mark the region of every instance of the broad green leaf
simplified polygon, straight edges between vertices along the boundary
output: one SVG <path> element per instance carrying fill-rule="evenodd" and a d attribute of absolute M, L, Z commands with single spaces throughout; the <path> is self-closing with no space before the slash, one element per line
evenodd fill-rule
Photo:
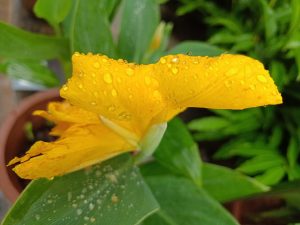
<path fill-rule="evenodd" d="M 265 153 L 258 155 L 255 157 L 246 161 L 240 165 L 237 169 L 239 171 L 243 172 L 247 174 L 256 174 L 260 172 L 264 172 L 264 171 L 273 167 L 277 167 L 281 166 L 285 164 L 285 161 L 283 157 L 279 154 L 275 152 L 267 152 L 269 153 Z"/>
<path fill-rule="evenodd" d="M 168 127 L 166 132 L 162 140 L 155 153 L 154 152 L 154 157 L 163 165 L 178 174 L 180 174 L 190 178 L 198 185 L 201 186 L 202 180 L 201 167 L 202 163 L 197 145 L 193 140 L 191 136 L 183 123 L 180 119 L 176 118 L 168 123 Z"/>
<path fill-rule="evenodd" d="M 268 169 L 261 175 L 256 176 L 255 178 L 259 181 L 267 185 L 274 185 L 278 183 L 284 176 L 286 172 L 286 170 L 284 166 L 282 165 L 274 167 Z"/>
<path fill-rule="evenodd" d="M 288 81 L 285 75 L 287 72 L 285 67 L 283 63 L 276 60 L 272 60 L 270 67 L 270 74 L 271 74 L 274 81 L 279 89 L 280 91 L 286 85 Z"/>
<path fill-rule="evenodd" d="M 226 225 L 235 225 L 239 224 L 235 220 L 219 203 L 206 193 L 206 191 L 196 186 L 190 181 L 188 179 L 171 176 L 160 176 L 158 177 L 148 177 L 146 180 L 159 202 L 161 209 L 155 214 L 146 219 L 143 223 L 143 225 L 181 225 L 185 224 L 190 225 L 215 225 L 219 224 Z"/>
<path fill-rule="evenodd" d="M 225 202 L 234 200 L 239 198 L 248 196 L 254 194 L 267 191 L 270 189 L 261 183 L 253 179 L 231 169 L 225 167 L 207 163 L 203 163 L 203 188 L 213 197 L 217 200 L 221 202 Z"/>
<path fill-rule="evenodd" d="M 84 53 L 89 53 L 87 52 L 105 54 L 111 57 L 115 57 L 116 55 L 115 47 L 113 41 L 108 15 L 108 11 L 105 10 L 104 3 L 108 1 L 103 2 L 102 0 L 90 0 L 88 4 L 83 0 L 74 0 L 71 12 L 67 20 L 68 21 L 66 26 L 70 26 L 66 30 L 67 34 L 70 38 L 71 50 L 72 53 L 76 51 Z"/>
<path fill-rule="evenodd" d="M 158 209 L 158 205 L 146 183 L 143 180 L 137 168 L 132 165 L 132 161 L 128 155 L 122 155 L 98 165 L 66 175 L 61 177 L 57 177 L 52 180 L 42 179 L 32 181 L 19 198 L 4 220 L 2 225 L 25 225 L 46 224 L 59 225 L 68 224 L 77 225 L 90 224 L 113 225 L 136 225 Z"/>
<path fill-rule="evenodd" d="M 34 6 L 34 11 L 37 17 L 47 20 L 50 25 L 56 26 L 63 21 L 68 14 L 71 7 L 72 1 L 73 0 L 38 0 Z"/>
<path fill-rule="evenodd" d="M 175 46 L 175 47 L 168 51 L 168 54 L 189 54 L 195 56 L 216 56 L 221 54 L 225 52 L 225 50 L 223 50 L 210 44 L 198 41 L 184 41 L 186 42 L 181 42 L 181 43 Z"/>
<path fill-rule="evenodd" d="M 36 61 L 16 60 L 17 61 L 12 61 L 8 63 L 6 70 L 6 74 L 11 78 L 16 79 L 21 79 L 29 81 L 33 83 L 41 85 L 47 87 L 55 87 L 59 86 L 60 83 L 56 75 L 47 67 L 47 63 L 42 64 L 42 63 Z"/>
<path fill-rule="evenodd" d="M 8 25 L 4 23 L 0 22 L 0 56 L 3 57 L 19 59 L 34 59 L 41 60 L 45 59 L 64 58 L 69 58 L 68 40 L 61 38 L 57 38 L 43 35 L 31 33 L 15 27 Z"/>
<path fill-rule="evenodd" d="M 123 0 L 123 8 L 122 12 L 120 32 L 118 46 L 120 57 L 129 61 L 133 61 L 136 63 L 140 63 L 143 59 L 144 54 L 149 47 L 153 36 L 156 29 L 159 23 L 159 6 L 156 0 Z"/>
<path fill-rule="evenodd" d="M 291 181 L 300 179 L 300 165 L 298 164 L 293 167 L 288 167 L 287 169 L 288 179 Z"/>
<path fill-rule="evenodd" d="M 238 199 L 243 197 L 247 197 L 259 193 L 264 192 L 269 190 L 269 187 L 268 187 L 252 178 L 249 177 L 229 168 L 208 163 L 203 163 L 202 169 L 203 177 L 203 188 L 215 199 L 220 202 L 226 202 Z M 144 177 L 156 177 L 170 175 L 177 175 L 170 170 L 160 164 L 156 161 L 146 164 L 141 167 L 141 171 Z"/>

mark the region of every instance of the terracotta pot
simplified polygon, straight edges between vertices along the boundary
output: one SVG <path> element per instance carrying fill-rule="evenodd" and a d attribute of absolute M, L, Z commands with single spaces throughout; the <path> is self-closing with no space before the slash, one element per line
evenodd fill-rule
<path fill-rule="evenodd" d="M 13 203 L 17 198 L 26 185 L 27 181 L 20 178 L 13 172 L 11 167 L 6 166 L 9 161 L 16 156 L 24 155 L 24 147 L 28 141 L 25 134 L 24 126 L 27 122 L 31 122 L 34 130 L 36 130 L 45 124 L 45 120 L 43 118 L 32 115 L 32 112 L 39 109 L 46 109 L 47 105 L 49 101 L 54 101 L 61 100 L 58 89 L 53 89 L 37 93 L 30 96 L 24 99 L 18 107 L 12 111 L 1 126 L 0 133 L 0 187 L 6 197 Z"/>

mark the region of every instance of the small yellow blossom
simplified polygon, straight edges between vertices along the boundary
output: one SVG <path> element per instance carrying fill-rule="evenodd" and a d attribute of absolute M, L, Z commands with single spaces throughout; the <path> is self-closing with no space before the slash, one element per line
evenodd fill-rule
<path fill-rule="evenodd" d="M 72 171 L 100 162 L 123 152 L 139 150 L 143 152 L 145 148 L 155 149 L 164 132 L 166 122 L 182 111 L 189 107 L 220 109 L 241 109 L 265 105 L 282 104 L 282 98 L 268 72 L 260 62 L 245 56 L 225 54 L 218 57 L 197 57 L 182 55 L 171 55 L 163 57 L 156 64 L 140 65 L 129 63 L 123 60 L 114 60 L 102 55 L 83 54 L 75 53 L 72 58 L 73 64 L 73 76 L 61 90 L 61 95 L 67 102 L 49 104 L 48 112 L 38 111 L 34 113 L 57 123 L 52 133 L 61 137 L 56 141 L 51 143 L 39 142 L 34 144 L 24 157 L 13 159 L 9 165 L 20 162 L 14 169 L 20 177 L 31 179 L 42 177 L 48 178 Z"/>

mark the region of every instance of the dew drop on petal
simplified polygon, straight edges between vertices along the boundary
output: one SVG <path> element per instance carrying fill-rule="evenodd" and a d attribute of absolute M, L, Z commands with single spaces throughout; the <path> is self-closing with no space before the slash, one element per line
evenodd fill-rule
<path fill-rule="evenodd" d="M 112 77 L 110 73 L 105 73 L 103 77 L 104 81 L 108 84 L 111 84 L 112 82 Z"/>
<path fill-rule="evenodd" d="M 267 81 L 266 77 L 262 75 L 258 75 L 257 78 L 260 82 L 264 83 L 268 82 Z"/>
<path fill-rule="evenodd" d="M 116 107 L 114 106 L 109 106 L 108 109 L 108 111 L 112 112 L 116 110 Z"/>
<path fill-rule="evenodd" d="M 63 91 L 67 91 L 68 90 L 68 86 L 67 85 L 63 85 Z"/>
<path fill-rule="evenodd" d="M 79 84 L 78 87 L 79 89 L 83 89 L 83 85 L 81 84 Z"/>
<path fill-rule="evenodd" d="M 93 106 L 96 106 L 96 102 L 92 101 L 94 102 L 91 102 L 92 107 Z"/>
<path fill-rule="evenodd" d="M 254 85 L 250 85 L 249 88 L 254 91 L 256 89 Z"/>
<path fill-rule="evenodd" d="M 178 73 L 178 69 L 176 68 L 172 68 L 171 70 L 173 74 L 177 74 Z"/>
<path fill-rule="evenodd" d="M 116 90 L 114 88 L 111 92 L 112 96 L 115 97 L 118 95 Z"/>
<path fill-rule="evenodd" d="M 171 59 L 171 62 L 174 63 L 178 63 L 179 62 L 179 58 L 177 57 L 175 57 Z"/>
<path fill-rule="evenodd" d="M 95 75 L 97 74 L 93 73 L 90 75 L 94 78 L 97 76 Z"/>
<path fill-rule="evenodd" d="M 97 62 L 96 61 L 93 65 L 97 70 L 100 66 L 101 65 Z"/>
<path fill-rule="evenodd" d="M 161 58 L 160 61 L 160 63 L 165 64 L 167 62 L 165 58 Z"/>
<path fill-rule="evenodd" d="M 132 76 L 134 73 L 133 69 L 129 68 L 126 69 L 126 73 L 128 76 Z"/>

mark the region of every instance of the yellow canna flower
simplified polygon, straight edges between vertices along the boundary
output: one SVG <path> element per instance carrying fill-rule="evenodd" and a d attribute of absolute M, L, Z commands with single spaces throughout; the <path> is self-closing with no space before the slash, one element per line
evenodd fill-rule
<path fill-rule="evenodd" d="M 43 177 L 52 177 L 82 168 L 104 160 L 124 152 L 140 150 L 140 155 L 144 157 L 152 153 L 159 143 L 166 128 L 166 122 L 180 112 L 189 107 L 220 109 L 241 109 L 265 105 L 282 103 L 282 98 L 268 72 L 260 62 L 245 56 L 224 54 L 218 57 L 195 57 L 183 55 L 171 55 L 163 57 L 156 64 L 144 65 L 137 65 L 121 60 L 114 60 L 102 55 L 83 54 L 75 53 L 72 58 L 73 64 L 73 76 L 61 90 L 61 95 L 68 102 L 58 103 L 51 103 L 48 108 L 48 112 L 39 111 L 35 113 L 53 121 L 57 124 L 52 133 L 61 137 L 53 143 L 36 142 L 23 158 L 14 158 L 9 165 L 20 162 L 14 169 L 17 174 L 23 178 L 32 179 Z"/>

